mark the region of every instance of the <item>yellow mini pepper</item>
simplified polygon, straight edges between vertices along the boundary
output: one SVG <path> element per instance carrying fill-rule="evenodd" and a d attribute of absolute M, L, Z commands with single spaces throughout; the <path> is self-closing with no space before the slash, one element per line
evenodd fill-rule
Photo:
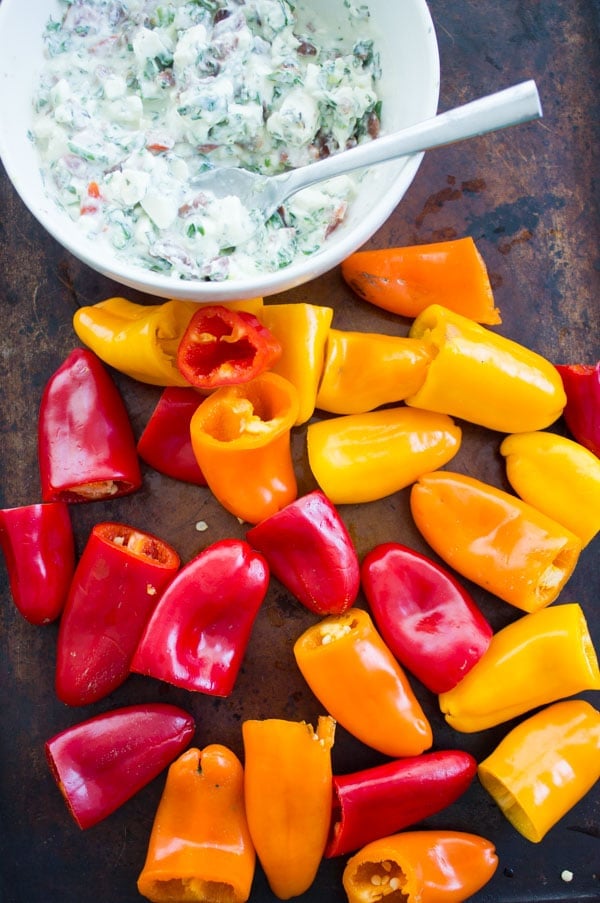
<path fill-rule="evenodd" d="M 566 397 L 560 375 L 550 362 L 532 350 L 502 336 L 466 317 L 433 303 L 413 321 L 409 336 L 430 343 L 434 355 L 421 388 L 405 400 L 408 405 L 445 413 L 502 432 L 520 432 L 546 428 L 560 416 L 566 404 Z"/>
<path fill-rule="evenodd" d="M 569 700 L 548 706 L 516 726 L 478 767 L 478 775 L 482 784 L 517 831 L 532 843 L 540 842 L 552 827 L 588 792 L 600 777 L 600 713 L 589 703 L 583 700 Z"/>
<path fill-rule="evenodd" d="M 532 506 L 509 493 L 474 478 L 447 470 L 422 475 L 412 488 L 410 498 L 411 510 L 416 526 L 434 551 L 459 573 L 515 607 L 528 612 L 535 611 L 553 602 L 573 572 L 581 552 L 581 541 L 576 535 Z"/>
<path fill-rule="evenodd" d="M 358 414 L 352 414 L 311 423 L 307 430 L 307 445 L 309 462 L 312 472 L 320 487 L 334 504 L 358 503 L 376 500 L 406 487 L 424 473 L 447 463 L 459 450 L 462 430 L 446 415 L 401 406 Z"/>
<path fill-rule="evenodd" d="M 600 673 L 597 657 L 584 614 L 579 603 L 571 603 L 549 607 L 521 617 L 496 633 L 483 656 L 454 688 L 439 695 L 440 708 L 451 727 L 465 733 L 473 733 L 505 722 L 536 708 L 587 690 L 600 690 Z"/>
<path fill-rule="evenodd" d="M 504 439 L 500 447 L 501 454 L 505 457 L 507 477 L 514 490 L 521 498 L 561 524 L 579 537 L 584 547 L 593 539 L 600 529 L 600 459 L 590 451 L 571 439 L 543 431 L 515 434 Z"/>
<path fill-rule="evenodd" d="M 310 724 L 279 719 L 251 720 L 243 722 L 242 729 L 245 757 L 245 799 L 250 833 L 258 856 L 272 891 L 280 899 L 285 900 L 303 893 L 312 885 L 323 856 L 329 830 L 332 800 L 332 777 L 331 750 L 334 743 L 335 721 L 327 715 L 318 718 L 316 733 Z"/>
<path fill-rule="evenodd" d="M 417 391 L 424 381 L 428 365 L 433 356 L 429 345 L 421 340 L 398 336 L 331 329 L 328 336 L 322 377 L 315 405 L 323 411 L 340 414 L 349 414 L 367 412 L 386 404 L 400 402 Z"/>

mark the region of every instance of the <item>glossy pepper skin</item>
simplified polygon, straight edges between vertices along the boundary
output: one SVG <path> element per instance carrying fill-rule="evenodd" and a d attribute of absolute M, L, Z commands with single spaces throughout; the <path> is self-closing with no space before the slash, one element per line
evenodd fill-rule
<path fill-rule="evenodd" d="M 328 334 L 324 367 L 315 406 L 324 411 L 340 414 L 351 414 L 368 412 L 385 404 L 400 402 L 417 391 L 425 380 L 427 367 L 432 357 L 428 344 L 417 339 L 388 335 L 331 329 Z"/>
<path fill-rule="evenodd" d="M 350 903 L 379 903 L 389 896 L 390 900 L 404 900 L 408 903 L 462 903 L 487 884 L 497 870 L 498 860 L 494 845 L 482 836 L 456 831 L 429 830 L 399 833 L 370 843 L 349 860 L 343 874 L 343 885 Z"/>
<path fill-rule="evenodd" d="M 425 473 L 449 462 L 459 450 L 462 436 L 460 428 L 446 415 L 407 408 L 403 406 L 358 414 L 352 414 L 310 423 L 307 430 L 307 443 L 309 463 L 318 485 L 334 504 L 353 504 L 377 500 L 405 488 Z"/>
<path fill-rule="evenodd" d="M 255 315 L 244 311 L 237 311 L 221 305 L 200 305 L 189 322 L 177 350 L 177 366 L 180 372 L 189 383 L 199 388 L 207 390 L 248 382 L 270 368 L 281 355 L 282 351 L 280 342 Z"/>
<path fill-rule="evenodd" d="M 516 496 L 474 478 L 448 471 L 424 474 L 411 489 L 410 505 L 415 524 L 428 543 L 442 559 L 459 573 L 515 607 L 527 612 L 535 611 L 552 603 L 558 596 L 573 572 L 581 551 L 581 540 L 560 524 Z"/>
<path fill-rule="evenodd" d="M 299 668 L 311 690 L 331 716 L 350 733 L 368 746 L 390 757 L 416 756 L 432 745 L 431 727 L 402 669 L 376 630 L 368 612 L 354 607 L 341 616 L 329 616 L 306 630 L 294 644 L 294 655 Z"/>
<path fill-rule="evenodd" d="M 540 842 L 548 832 L 594 785 L 600 778 L 600 713 L 589 703 L 583 700 L 568 700 L 550 705 L 519 724 L 509 732 L 489 756 L 480 763 L 478 770 L 479 780 L 517 831 L 534 844 Z"/>
<path fill-rule="evenodd" d="M 218 744 L 210 744 L 203 749 L 189 748 L 170 766 L 165 785 L 154 820 L 145 863 L 137 883 L 139 893 L 154 903 L 187 903 L 193 901 L 229 900 L 233 903 L 244 903 L 249 899 L 255 868 L 255 851 L 250 837 L 245 810 L 243 767 L 236 755 L 226 747 Z"/>
<path fill-rule="evenodd" d="M 407 547 L 391 542 L 374 547 L 364 558 L 361 567 L 362 586 L 379 632 L 395 657 L 431 691 L 438 694 L 454 687 L 487 650 L 492 636 L 491 627 L 471 597 L 449 573 L 426 557 Z"/>
<path fill-rule="evenodd" d="M 157 471 L 175 479 L 201 486 L 206 486 L 206 481 L 199 467 L 193 451 L 190 434 L 190 423 L 192 417 L 203 398 L 193 387 L 165 387 L 156 406 L 137 443 L 137 453 L 143 461 Z"/>
<path fill-rule="evenodd" d="M 115 709 L 65 729 L 46 742 L 45 750 L 47 761 L 71 814 L 81 829 L 88 829 L 111 814 L 152 780 L 183 751 L 193 737 L 195 726 L 193 718 L 180 708 L 165 704 L 142 704 Z"/>
<path fill-rule="evenodd" d="M 193 416 L 190 425 L 191 442 L 196 459 L 211 491 L 224 508 L 243 521 L 254 524 L 273 514 L 294 500 L 297 495 L 297 485 L 291 452 L 291 430 L 297 417 L 298 405 L 297 391 L 289 381 L 276 374 L 267 372 L 244 384 L 217 389 L 203 401 Z"/>
<path fill-rule="evenodd" d="M 579 364 L 558 365 L 557 369 L 561 377 L 566 392 L 567 402 L 563 413 L 567 425 L 574 438 L 581 444 L 600 458 L 600 361 L 593 365 Z"/>
<path fill-rule="evenodd" d="M 60 700 L 71 706 L 88 705 L 106 696 L 124 682 L 129 673 L 130 664 L 145 627 L 166 585 L 173 579 L 180 565 L 179 555 L 170 545 L 153 535 L 119 523 L 103 522 L 93 527 L 76 567 L 60 622 L 58 636 L 55 681 L 56 692 Z"/>
<path fill-rule="evenodd" d="M 43 501 L 87 502 L 112 498 L 129 494 L 140 488 L 142 480 L 133 432 L 123 400 L 116 386 L 99 358 L 90 350 L 78 348 L 72 351 L 47 382 L 41 400 L 38 424 L 38 457 Z"/>
<path fill-rule="evenodd" d="M 442 810 L 459 798 L 469 787 L 477 772 L 477 762 L 469 753 L 459 750 L 433 752 L 391 761 L 350 774 L 333 776 L 333 808 L 331 829 L 325 857 L 334 857 L 354 851 L 377 839 L 401 830 Z"/>
<path fill-rule="evenodd" d="M 56 620 L 62 612 L 68 593 L 75 566 L 75 543 L 68 505 L 63 500 L 4 509 L 0 510 L 0 546 L 5 558 L 12 598 L 20 614 L 31 624 L 42 625 Z"/>
<path fill-rule="evenodd" d="M 208 546 L 182 568 L 164 592 L 144 631 L 131 664 L 131 670 L 189 690 L 224 697 L 231 693 L 245 654 L 253 624 L 268 588 L 269 570 L 264 558 L 243 541 L 225 538 Z"/>
<path fill-rule="evenodd" d="M 267 561 L 271 572 L 306 608 L 318 615 L 341 614 L 354 604 L 360 587 L 360 571 L 357 551 L 344 522 L 336 508 L 319 489 L 299 498 L 281 510 L 255 526 L 246 533 L 246 538 L 251 545 L 263 554 Z"/>
<path fill-rule="evenodd" d="M 406 399 L 407 405 L 448 414 L 497 431 L 509 433 L 544 429 L 558 419 L 567 403 L 560 374 L 550 362 L 535 352 L 477 323 L 438 304 L 432 304 L 414 320 L 408 336 L 430 343 L 434 356 L 427 370 L 425 381 L 417 392 Z"/>
<path fill-rule="evenodd" d="M 341 264 L 343 278 L 361 298 L 378 307 L 409 318 L 415 318 L 429 305 L 437 303 L 483 324 L 494 325 L 501 323 L 500 311 L 495 307 L 493 294 L 485 263 L 472 238 L 465 238 L 429 244 L 355 252 Z"/>
<path fill-rule="evenodd" d="M 278 899 L 286 900 L 304 893 L 313 883 L 325 849 L 331 814 L 332 784 L 331 750 L 334 743 L 335 723 L 331 717 L 320 716 L 316 731 L 309 724 L 281 719 L 247 720 L 242 726 L 245 761 L 244 792 L 248 822 L 255 849 L 272 891 Z"/>
<path fill-rule="evenodd" d="M 500 451 L 505 459 L 507 477 L 513 489 L 522 499 L 562 525 L 580 538 L 583 547 L 587 546 L 600 530 L 600 459 L 585 447 L 568 438 L 543 431 L 535 431 L 530 433 L 514 434 L 505 438 L 501 444 Z"/>
<path fill-rule="evenodd" d="M 584 614 L 579 604 L 571 603 L 549 607 L 521 617 L 494 634 L 487 652 L 455 688 L 439 696 L 440 708 L 451 727 L 458 731 L 472 733 L 500 724 L 534 709 L 584 691 L 600 689 L 600 673 L 597 657 Z"/>

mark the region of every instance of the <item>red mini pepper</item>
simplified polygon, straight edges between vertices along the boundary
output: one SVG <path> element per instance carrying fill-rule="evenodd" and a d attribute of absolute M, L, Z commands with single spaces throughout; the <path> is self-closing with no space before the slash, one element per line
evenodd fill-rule
<path fill-rule="evenodd" d="M 392 761 L 350 774 L 333 777 L 333 806 L 329 840 L 325 852 L 327 858 L 343 855 L 358 849 L 368 843 L 417 823 L 449 806 L 467 790 L 477 773 L 477 763 L 473 756 L 461 750 L 431 752 Z"/>
<path fill-rule="evenodd" d="M 32 624 L 41 625 L 54 621 L 61 613 L 66 600 L 75 565 L 74 539 L 68 506 L 65 502 L 57 501 L 0 510 L 0 546 L 3 551 L 7 567 L 12 598 L 21 615 Z"/>
<path fill-rule="evenodd" d="M 66 729 L 46 742 L 45 751 L 48 763 L 71 814 L 81 829 L 86 829 L 98 823 L 112 813 L 153 779 L 182 752 L 194 735 L 195 725 L 193 718 L 180 708 L 165 704 L 140 704 L 117 709 L 94 717 Z"/>
<path fill-rule="evenodd" d="M 493 630 L 470 596 L 451 575 L 431 560 L 411 549 L 391 541 L 375 547 L 363 560 L 361 571 L 363 589 L 382 637 L 397 659 L 432 692 L 439 693 L 454 687 L 488 649 Z"/>
<path fill-rule="evenodd" d="M 341 614 L 353 604 L 358 594 L 360 579 L 358 556 L 350 535 L 336 508 L 321 490 L 315 490 L 291 503 L 280 511 L 262 521 L 246 533 L 247 540 L 264 555 L 273 574 L 306 608 L 318 615 Z"/>
<path fill-rule="evenodd" d="M 282 352 L 281 342 L 253 314 L 219 305 L 201 306 L 190 320 L 177 351 L 177 366 L 180 372 L 190 384 L 207 390 L 246 382 L 258 376 L 278 360 Z"/>
<path fill-rule="evenodd" d="M 244 541 L 226 538 L 209 546 L 183 567 L 164 593 L 147 626 L 131 664 L 131 670 L 191 690 L 217 696 L 227 696 L 231 693 L 246 650 L 253 624 L 268 587 L 269 573 L 266 561 Z"/>
<path fill-rule="evenodd" d="M 128 676 L 130 663 L 147 622 L 165 586 L 174 576 L 180 564 L 179 556 L 171 546 L 154 536 L 124 525 L 110 522 L 95 525 L 78 562 L 59 627 L 55 686 L 58 697 L 68 705 L 86 705 L 98 700 L 117 688 Z"/>
<path fill-rule="evenodd" d="M 181 481 L 203 486 L 207 484 L 193 452 L 190 433 L 190 420 L 204 397 L 191 387 L 165 387 L 155 408 L 137 444 L 137 452 L 144 462 L 157 471 L 168 476 Z"/>
<path fill-rule="evenodd" d="M 78 348 L 71 353 L 46 384 L 40 405 L 38 429 L 38 455 L 43 501 L 84 502 L 111 498 L 131 493 L 141 486 L 142 479 L 134 436 L 126 408 L 116 385 L 98 357 L 90 350 Z"/>
<path fill-rule="evenodd" d="M 565 421 L 574 438 L 582 445 L 600 457 L 600 360 L 594 365 L 579 364 L 565 365 L 558 365 L 557 369 L 562 379 L 567 398 L 566 406 L 563 412 Z"/>

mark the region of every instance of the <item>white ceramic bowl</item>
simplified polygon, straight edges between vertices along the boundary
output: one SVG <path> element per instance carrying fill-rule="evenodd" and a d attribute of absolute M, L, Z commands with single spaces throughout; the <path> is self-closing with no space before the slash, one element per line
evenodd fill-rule
<path fill-rule="evenodd" d="M 366 242 L 391 215 L 413 180 L 424 155 L 420 154 L 374 167 L 362 181 L 357 197 L 352 201 L 344 223 L 333 232 L 318 252 L 296 261 L 284 269 L 255 278 L 212 282 L 183 280 L 123 263 L 113 254 L 83 237 L 76 224 L 47 197 L 39 170 L 37 152 L 28 136 L 32 115 L 31 99 L 43 64 L 43 30 L 50 16 L 60 19 L 61 7 L 58 0 L 2 0 L 0 7 L 0 155 L 8 175 L 27 208 L 59 243 L 90 267 L 125 285 L 156 296 L 215 302 L 275 294 L 304 283 L 328 271 Z M 439 58 L 434 26 L 425 0 L 367 0 L 384 73 L 378 87 L 383 109 L 382 126 L 387 133 L 435 115 L 439 96 Z M 343 0 L 302 0 L 305 6 L 315 9 L 320 20 L 329 15 L 334 26 L 347 16 Z"/>

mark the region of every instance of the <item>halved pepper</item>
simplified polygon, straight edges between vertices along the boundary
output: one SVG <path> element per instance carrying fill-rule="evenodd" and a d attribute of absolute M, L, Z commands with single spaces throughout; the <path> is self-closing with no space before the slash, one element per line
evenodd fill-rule
<path fill-rule="evenodd" d="M 516 496 L 474 478 L 447 470 L 422 475 L 411 489 L 410 504 L 415 524 L 428 543 L 442 559 L 459 573 L 515 607 L 528 612 L 534 611 L 550 604 L 556 599 L 575 568 L 581 551 L 581 539 L 560 524 Z"/>
<path fill-rule="evenodd" d="M 309 423 L 307 431 L 307 443 L 309 463 L 314 477 L 322 490 L 334 504 L 350 504 L 367 502 L 382 498 L 408 486 L 423 474 L 442 466 L 452 459 L 459 449 L 461 441 L 461 431 L 451 418 L 443 414 L 411 409 L 403 406 L 358 414 L 352 414 Z"/>
<path fill-rule="evenodd" d="M 408 335 L 430 344 L 434 355 L 428 367 L 425 380 L 416 393 L 406 399 L 406 404 L 419 408 L 445 413 L 494 430 L 508 433 L 544 429 L 559 418 L 566 404 L 566 397 L 561 378 L 556 368 L 546 359 L 532 350 L 438 304 L 433 304 L 425 309 L 414 321 Z"/>
<path fill-rule="evenodd" d="M 297 391 L 290 382 L 277 374 L 266 372 L 247 383 L 217 389 L 204 400 L 193 415 L 190 425 L 192 447 L 200 468 L 213 494 L 226 510 L 246 522 L 257 523 L 284 507 L 297 497 L 297 485 L 291 452 L 291 430 L 297 417 L 298 405 Z"/>
<path fill-rule="evenodd" d="M 494 750 L 478 765 L 479 780 L 515 829 L 528 840 L 535 843 L 540 842 L 548 832 L 594 785 L 600 778 L 600 713 L 587 701 L 577 699 L 555 703 L 543 709 L 519 724 L 508 733 Z"/>
<path fill-rule="evenodd" d="M 313 693 L 333 718 L 360 741 L 386 755 L 396 757 L 418 755 L 432 745 L 431 727 L 402 669 L 376 630 L 368 613 L 362 609 L 354 608 L 339 616 L 329 616 L 306 630 L 296 641 L 293 648 L 295 659 L 302 674 Z"/>
<path fill-rule="evenodd" d="M 137 443 L 137 450 L 140 458 L 157 471 L 178 480 L 205 487 L 206 481 L 199 467 L 193 451 L 190 434 L 190 423 L 192 417 L 203 398 L 194 387 L 178 387 L 172 386 L 164 389 L 156 406 Z"/>
<path fill-rule="evenodd" d="M 566 394 L 567 402 L 563 413 L 565 421 L 574 438 L 581 444 L 600 458 L 600 361 L 593 365 L 585 364 L 577 364 L 557 365 L 557 369 L 562 379 Z"/>
<path fill-rule="evenodd" d="M 226 901 L 230 903 L 244 903 L 249 899 L 255 868 L 255 854 L 246 818 L 244 796 L 244 772 L 241 762 L 231 750 L 219 744 L 211 744 L 202 749 L 190 748 L 171 765 L 154 820 L 145 863 L 137 882 L 138 892 L 154 903 L 190 903 L 194 901 Z"/>
<path fill-rule="evenodd" d="M 536 708 L 585 691 L 600 689 L 600 668 L 585 616 L 579 604 L 570 603 L 549 607 L 521 617 L 494 634 L 488 650 L 457 686 L 439 696 L 440 708 L 451 727 L 461 732 L 472 733 L 506 722 Z"/>
<path fill-rule="evenodd" d="M 166 585 L 173 579 L 180 565 L 179 555 L 170 545 L 153 535 L 119 523 L 103 522 L 93 527 L 76 567 L 60 623 L 58 635 L 55 686 L 59 700 L 73 706 L 86 705 L 103 698 L 123 683 L 129 674 L 130 664 L 146 625 Z"/>
<path fill-rule="evenodd" d="M 316 732 L 310 724 L 281 719 L 247 720 L 242 726 L 245 761 L 245 804 L 250 832 L 255 849 L 272 891 L 280 899 L 286 900 L 303 893 L 312 885 L 325 850 L 331 814 L 332 784 L 331 750 L 334 743 L 335 723 L 331 717 L 321 716 L 318 721 Z"/>

